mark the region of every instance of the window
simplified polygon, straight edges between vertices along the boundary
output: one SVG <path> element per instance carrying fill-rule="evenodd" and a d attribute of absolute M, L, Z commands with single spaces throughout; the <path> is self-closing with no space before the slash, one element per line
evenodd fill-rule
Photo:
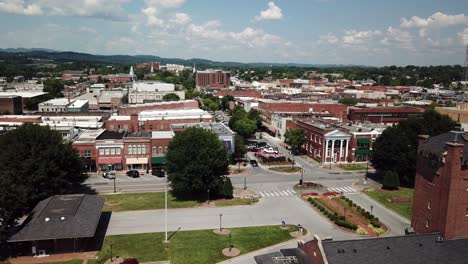
<path fill-rule="evenodd" d="M 146 146 L 144 145 L 142 145 L 142 154 L 146 154 Z"/>
<path fill-rule="evenodd" d="M 158 151 L 159 155 L 162 155 L 163 153 L 163 147 L 161 146 L 159 146 Z"/>
<path fill-rule="evenodd" d="M 157 154 L 157 149 L 154 145 L 152 148 L 152 153 L 153 155 Z"/>
<path fill-rule="evenodd" d="M 104 151 L 105 149 L 105 155 L 109 155 L 110 151 L 109 148 L 105 148 Z"/>
<path fill-rule="evenodd" d="M 121 153 L 121 149 L 120 148 L 116 148 L 116 155 L 120 155 Z"/>
<path fill-rule="evenodd" d="M 168 150 L 168 146 L 165 146 L 165 152 L 166 154 Z"/>
<path fill-rule="evenodd" d="M 83 155 L 83 157 L 88 158 L 92 157 L 92 153 L 91 150 L 84 150 Z"/>
<path fill-rule="evenodd" d="M 431 201 L 428 201 L 427 208 L 430 209 L 431 209 Z"/>
<path fill-rule="evenodd" d="M 133 154 L 133 150 L 132 145 L 129 145 L 127 151 L 127 152 L 129 155 Z"/>
<path fill-rule="evenodd" d="M 426 223 L 425 227 L 428 228 L 429 228 L 429 221 L 430 220 L 426 219 Z"/>
<path fill-rule="evenodd" d="M 137 148 L 137 154 L 142 154 L 142 149 L 141 145 L 138 145 Z"/>
<path fill-rule="evenodd" d="M 110 155 L 115 155 L 115 148 L 111 148 L 110 151 Z"/>
<path fill-rule="evenodd" d="M 104 149 L 100 148 L 99 151 L 99 155 L 104 155 Z"/>

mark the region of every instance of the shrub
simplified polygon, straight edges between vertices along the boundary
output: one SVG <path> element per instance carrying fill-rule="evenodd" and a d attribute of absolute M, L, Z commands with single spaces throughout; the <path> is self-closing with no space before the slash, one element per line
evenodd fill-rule
<path fill-rule="evenodd" d="M 380 222 L 373 220 L 371 221 L 371 225 L 377 228 L 380 228 L 381 226 Z"/>
<path fill-rule="evenodd" d="M 354 230 L 358 229 L 357 228 L 357 226 L 355 224 L 345 220 L 341 220 L 339 219 L 335 221 L 335 225 L 336 224 L 343 227 Z"/>
<path fill-rule="evenodd" d="M 377 217 L 375 217 L 374 220 L 379 222 L 379 218 Z"/>
<path fill-rule="evenodd" d="M 356 231 L 357 234 L 362 235 L 368 235 L 368 232 L 364 229 L 360 227 L 358 227 Z"/>
<path fill-rule="evenodd" d="M 312 203 L 312 199 L 313 201 L 312 197 L 308 197 L 307 200 Z"/>
<path fill-rule="evenodd" d="M 363 209 L 359 206 L 357 206 L 357 210 L 360 211 Z"/>
<path fill-rule="evenodd" d="M 329 213 L 326 209 L 323 213 L 324 215 L 328 217 Z"/>
<path fill-rule="evenodd" d="M 386 171 L 384 175 L 383 184 L 383 188 L 389 190 L 397 190 L 400 186 L 399 176 L 396 172 L 392 171 Z"/>
<path fill-rule="evenodd" d="M 379 228 L 372 226 L 374 225 L 369 224 L 368 227 L 372 229 L 374 233 L 378 234 L 376 235 L 381 235 L 385 233 L 385 230 L 383 228 Z"/>

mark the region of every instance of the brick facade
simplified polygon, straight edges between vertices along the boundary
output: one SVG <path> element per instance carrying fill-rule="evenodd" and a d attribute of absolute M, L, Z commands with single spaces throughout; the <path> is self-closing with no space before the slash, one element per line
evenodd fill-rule
<path fill-rule="evenodd" d="M 218 71 L 199 71 L 201 72 L 196 72 L 195 76 L 196 82 L 196 86 L 199 87 L 224 88 L 229 88 L 230 86 L 230 76 L 231 76 L 230 72 Z"/>
<path fill-rule="evenodd" d="M 23 104 L 22 97 L 20 96 L 0 96 L 0 114 L 7 114 L 18 115 L 22 114 Z"/>
<path fill-rule="evenodd" d="M 147 104 L 132 106 L 120 107 L 118 111 L 119 116 L 120 115 L 126 115 L 137 114 L 142 111 L 149 110 L 165 110 L 188 109 L 198 109 L 199 105 L 197 101 L 193 100 L 183 100 L 185 101 L 170 102 L 166 102 Z"/>
<path fill-rule="evenodd" d="M 457 136 L 455 132 L 450 132 L 431 138 L 424 136 L 420 137 L 418 150 L 412 219 L 411 223 L 414 229 L 418 233 L 425 233 L 440 232 L 446 239 L 461 238 L 468 238 L 468 170 L 466 170 L 467 160 L 466 162 L 464 150 L 468 142 L 465 142 L 464 136 L 460 131 Z"/>
<path fill-rule="evenodd" d="M 368 121 L 372 123 L 397 123 L 402 120 L 406 119 L 412 116 L 419 116 L 423 114 L 424 109 L 413 107 L 378 107 L 376 108 L 350 108 L 348 112 L 348 120 L 355 122 L 357 121 L 361 122 Z"/>

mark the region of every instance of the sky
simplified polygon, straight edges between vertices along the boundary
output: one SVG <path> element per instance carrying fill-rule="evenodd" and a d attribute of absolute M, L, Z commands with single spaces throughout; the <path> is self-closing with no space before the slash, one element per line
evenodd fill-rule
<path fill-rule="evenodd" d="M 115 54 L 142 55 L 154 55 L 169 58 L 200 58 L 221 61 L 324 64 L 350 64 L 375 66 L 396 65 L 443 65 L 464 64 L 466 45 L 468 45 L 468 0 L 250 0 L 8 0 L 0 0 L 0 48 L 43 48 L 108 55 Z"/>

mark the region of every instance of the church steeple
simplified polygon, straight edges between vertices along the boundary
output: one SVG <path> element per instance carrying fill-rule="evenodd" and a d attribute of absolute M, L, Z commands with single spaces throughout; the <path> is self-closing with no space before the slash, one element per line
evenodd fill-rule
<path fill-rule="evenodd" d="M 129 74 L 131 77 L 133 82 L 135 82 L 136 78 L 136 76 L 133 69 L 133 66 L 131 66 Z"/>

